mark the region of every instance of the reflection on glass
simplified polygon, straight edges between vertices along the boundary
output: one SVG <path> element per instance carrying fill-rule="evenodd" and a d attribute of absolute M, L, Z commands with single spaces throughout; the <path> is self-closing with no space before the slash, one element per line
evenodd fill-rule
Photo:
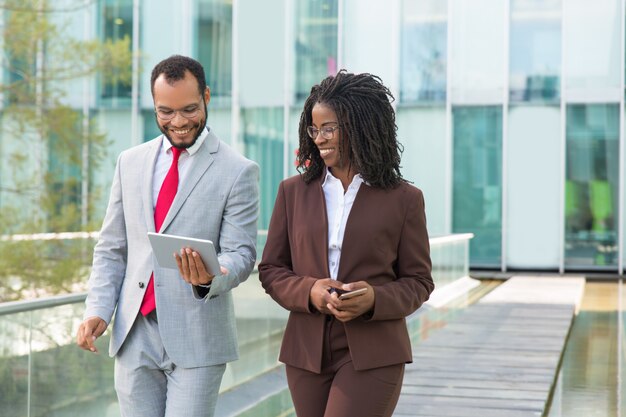
<path fill-rule="evenodd" d="M 447 2 L 436 0 L 408 0 L 403 3 L 401 47 L 401 75 L 400 98 L 401 102 L 410 102 L 431 101 L 446 102 L 447 41 Z"/>
<path fill-rule="evenodd" d="M 319 83 L 325 76 L 334 75 L 337 71 L 337 26 L 338 0 L 296 0 L 295 49 L 296 64 L 295 75 L 295 91 L 297 100 L 303 100 L 308 96 L 312 86 Z"/>
<path fill-rule="evenodd" d="M 197 38 L 195 43 L 196 49 L 195 55 L 204 68 L 207 82 L 211 89 L 213 105 L 220 104 L 221 99 L 231 97 L 232 71 L 232 1 L 224 0 L 198 0 L 197 7 Z"/>
<path fill-rule="evenodd" d="M 127 37 L 132 40 L 132 35 L 133 15 L 132 10 L 133 0 L 105 0 L 101 2 L 102 12 L 101 10 L 102 39 L 106 40 L 115 41 L 121 40 Z M 110 103 L 113 107 L 117 107 L 117 98 L 123 98 L 128 99 L 124 102 L 128 103 L 131 96 L 132 85 L 130 83 L 126 84 L 116 81 L 102 83 L 100 96 L 104 99 L 113 99 Z"/>
<path fill-rule="evenodd" d="M 74 342 L 75 332 L 81 319 L 84 306 L 81 302 L 52 308 L 0 316 L 0 332 L 3 336 L 0 345 L 0 409 L 5 417 L 39 416 L 62 417 L 88 415 L 96 417 L 106 417 L 108 407 L 117 408 L 115 393 L 113 387 L 113 360 L 107 355 L 108 333 L 95 341 L 100 354 L 90 354 L 76 347 Z"/>
<path fill-rule="evenodd" d="M 257 229 L 267 230 L 279 184 L 283 177 L 283 107 L 270 108 L 242 109 L 241 118 L 245 156 L 257 162 L 260 167 L 260 211 Z"/>
<path fill-rule="evenodd" d="M 510 101 L 558 101 L 560 96 L 561 44 L 561 0 L 513 0 L 511 4 L 510 49 Z"/>
<path fill-rule="evenodd" d="M 599 105 L 570 105 L 567 109 L 567 127 L 565 209 L 566 224 L 565 245 L 565 264 L 574 267 L 587 267 L 591 266 L 604 267 L 617 265 L 618 190 L 619 178 L 619 105 Z"/>
<path fill-rule="evenodd" d="M 489 267 L 499 266 L 501 261 L 501 222 L 502 192 L 501 176 L 502 170 L 501 162 L 502 152 L 502 109 L 498 106 L 486 107 L 457 107 L 453 109 L 453 133 L 454 151 L 453 206 L 453 233 L 471 232 L 476 236 L 471 240 L 470 253 L 472 267 L 484 266 Z"/>
<path fill-rule="evenodd" d="M 587 282 L 580 311 L 576 316 L 565 348 L 553 398 L 549 407 L 547 417 L 583 417 L 596 416 L 617 417 L 623 415 L 621 405 L 623 390 L 622 376 L 624 372 L 623 351 L 620 347 L 624 337 L 624 330 L 619 328 L 619 283 L 597 283 Z"/>

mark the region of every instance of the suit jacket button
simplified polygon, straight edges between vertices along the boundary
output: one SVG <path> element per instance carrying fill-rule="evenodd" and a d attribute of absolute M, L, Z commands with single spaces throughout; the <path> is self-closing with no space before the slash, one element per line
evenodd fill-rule
<path fill-rule="evenodd" d="M 139 282 L 138 284 L 139 288 L 144 288 L 144 282 Z"/>

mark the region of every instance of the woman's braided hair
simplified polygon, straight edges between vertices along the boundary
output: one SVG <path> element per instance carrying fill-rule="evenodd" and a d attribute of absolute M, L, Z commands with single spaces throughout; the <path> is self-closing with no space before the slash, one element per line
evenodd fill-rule
<path fill-rule="evenodd" d="M 312 87 L 310 95 L 305 102 L 299 125 L 299 147 L 297 159 L 297 169 L 307 184 L 322 175 L 325 166 L 315 142 L 308 136 L 306 128 L 312 124 L 312 110 L 316 103 L 322 103 L 333 109 L 337 116 L 341 134 L 343 139 L 339 149 L 341 159 L 346 151 L 350 166 L 353 171 L 360 174 L 366 182 L 373 186 L 385 189 L 393 188 L 405 181 L 400 172 L 402 145 L 397 142 L 396 132 L 395 113 L 391 105 L 394 98 L 388 88 L 383 85 L 379 77 L 369 74 L 354 74 L 341 70 L 337 75 L 327 77 L 319 84 Z"/>

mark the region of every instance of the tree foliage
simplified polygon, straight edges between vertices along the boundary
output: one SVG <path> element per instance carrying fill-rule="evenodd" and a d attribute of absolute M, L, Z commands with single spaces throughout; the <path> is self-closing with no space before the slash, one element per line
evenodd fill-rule
<path fill-rule="evenodd" d="M 98 130 L 89 113 L 71 103 L 67 96 L 70 87 L 75 91 L 85 82 L 89 85 L 112 83 L 129 86 L 131 82 L 131 50 L 129 37 L 116 40 L 78 39 L 68 29 L 73 21 L 83 21 L 86 8 L 95 6 L 95 2 L 82 0 L 7 0 L 0 3 L 4 19 L 0 27 L 2 31 L 2 65 L 5 76 L 0 86 L 0 96 L 3 103 L 0 124 L 0 154 L 2 161 L 0 172 L 0 234 L 5 236 L 0 242 L 0 302 L 32 296 L 70 291 L 72 284 L 84 280 L 86 266 L 90 263 L 93 241 L 12 241 L 5 237 L 14 234 L 91 230 L 96 229 L 100 219 L 93 219 L 93 201 L 100 196 L 91 176 L 106 156 L 107 134 Z"/>

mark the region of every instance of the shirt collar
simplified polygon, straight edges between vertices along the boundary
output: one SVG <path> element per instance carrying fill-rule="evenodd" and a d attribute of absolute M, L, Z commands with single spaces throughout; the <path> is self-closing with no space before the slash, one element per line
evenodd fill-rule
<path fill-rule="evenodd" d="M 199 149 L 208 136 L 209 131 L 206 126 L 203 131 L 196 141 L 193 146 L 185 149 L 187 153 L 192 157 Z M 163 142 L 162 140 L 163 151 L 167 154 L 172 147 L 172 145 L 168 139 L 165 136 Z"/>
<path fill-rule="evenodd" d="M 322 182 L 322 187 L 324 187 L 327 183 L 328 182 L 329 184 L 334 181 L 340 181 L 340 180 L 333 176 L 328 168 L 329 167 L 325 167 L 325 173 L 324 178 Z M 350 187 L 354 185 L 360 185 L 361 183 L 365 183 L 366 185 L 370 185 L 366 182 L 365 182 L 360 174 L 355 174 L 349 186 Z"/>

